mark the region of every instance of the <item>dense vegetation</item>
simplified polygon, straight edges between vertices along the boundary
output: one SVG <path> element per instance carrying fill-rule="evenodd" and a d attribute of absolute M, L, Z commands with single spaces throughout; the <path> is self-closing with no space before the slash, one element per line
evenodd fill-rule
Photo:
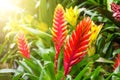
<path fill-rule="evenodd" d="M 14 2 L 14 9 L 8 10 L 5 11 L 5 8 L 0 8 L 1 12 L 0 13 L 0 53 L 0 80 L 120 80 L 120 0 L 18 0 L 20 1 L 12 0 L 6 0 L 6 4 L 3 5 L 8 5 L 7 1 Z"/>

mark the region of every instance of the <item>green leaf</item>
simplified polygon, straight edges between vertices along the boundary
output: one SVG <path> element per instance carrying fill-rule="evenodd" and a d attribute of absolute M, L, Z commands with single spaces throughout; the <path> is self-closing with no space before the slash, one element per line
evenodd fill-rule
<path fill-rule="evenodd" d="M 41 69 L 37 63 L 37 62 L 34 61 L 36 60 L 27 60 L 26 58 L 25 62 L 31 69 L 35 75 L 39 76 L 41 72 Z M 36 67 L 35 68 L 35 66 L 36 66 Z"/>
<path fill-rule="evenodd" d="M 106 53 L 109 48 L 109 47 L 111 43 L 111 41 L 110 41 L 106 43 L 103 50 L 103 53 Z"/>
<path fill-rule="evenodd" d="M 31 59 L 36 62 L 36 63 L 41 70 L 44 70 L 44 67 L 40 61 L 35 59 L 32 55 L 31 58 Z"/>
<path fill-rule="evenodd" d="M 112 77 L 112 80 L 120 80 L 120 73 L 116 73 L 118 74 L 114 74 Z"/>
<path fill-rule="evenodd" d="M 98 5 L 98 3 L 94 0 L 88 0 L 88 3 L 91 4 Z"/>
<path fill-rule="evenodd" d="M 39 80 L 39 77 L 36 76 L 32 74 L 26 73 L 24 73 L 22 77 L 25 78 L 23 77 L 27 76 L 32 80 Z"/>
<path fill-rule="evenodd" d="M 45 64 L 45 68 L 46 68 L 48 72 L 47 73 L 51 78 L 51 80 L 56 80 L 54 72 L 54 65 L 51 61 L 47 61 Z"/>
<path fill-rule="evenodd" d="M 120 80 L 120 66 L 118 66 L 114 71 L 113 73 L 115 74 L 112 76 L 112 80 Z"/>
<path fill-rule="evenodd" d="M 14 75 L 12 79 L 13 80 L 19 80 L 23 74 L 24 73 L 19 73 L 15 75 Z"/>
<path fill-rule="evenodd" d="M 58 71 L 56 76 L 56 80 L 62 80 L 63 76 L 64 76 L 64 73 L 62 71 Z"/>
<path fill-rule="evenodd" d="M 41 72 L 41 75 L 39 76 L 39 80 L 51 80 L 50 76 L 48 75 L 46 70 L 44 68 Z"/>
<path fill-rule="evenodd" d="M 84 58 L 84 59 L 79 62 L 81 63 L 79 63 L 74 66 L 73 67 L 70 74 L 72 75 L 76 73 L 80 68 L 80 67 L 84 66 L 88 64 L 87 59 L 88 58 Z M 85 62 L 86 62 L 86 63 L 85 64 Z"/>
<path fill-rule="evenodd" d="M 2 69 L 1 68 L 0 73 L 15 73 L 16 70 L 14 69 Z"/>
<path fill-rule="evenodd" d="M 99 79 L 99 74 L 101 70 L 101 66 L 98 66 L 95 70 L 91 76 L 91 80 L 94 80 Z"/>
<path fill-rule="evenodd" d="M 97 62 L 108 63 L 115 63 L 113 61 L 105 59 L 105 58 L 100 57 L 100 58 L 95 61 Z"/>
<path fill-rule="evenodd" d="M 112 0 L 106 0 L 107 2 L 107 10 L 111 11 L 111 5 L 110 4 L 114 1 Z"/>
<path fill-rule="evenodd" d="M 51 40 L 52 36 L 49 34 L 36 29 L 31 28 L 27 27 L 26 26 L 28 25 L 24 25 L 22 28 L 30 32 L 31 33 L 36 34 L 34 35 L 39 35 L 40 37 L 44 39 Z"/>
<path fill-rule="evenodd" d="M 87 56 L 77 64 L 75 66 L 74 65 L 70 74 L 72 75 L 76 73 L 80 68 L 86 65 L 90 62 L 97 61 L 95 60 L 99 58 L 99 54 L 95 54 L 95 55 L 89 57 Z"/>
<path fill-rule="evenodd" d="M 115 56 L 115 55 L 120 53 L 120 49 L 115 50 L 113 52 L 113 56 Z"/>
<path fill-rule="evenodd" d="M 104 80 L 110 80 L 111 78 L 114 74 L 115 73 L 113 73 L 109 74 L 109 76 Z"/>
<path fill-rule="evenodd" d="M 111 27 L 107 27 L 103 29 L 102 29 L 101 33 L 107 31 L 105 30 L 117 29 L 118 29 L 118 27 L 114 27 L 110 26 Z"/>
<path fill-rule="evenodd" d="M 0 55 L 1 55 L 3 50 L 4 50 L 5 45 L 6 45 L 8 41 L 7 38 L 1 46 L 0 44 Z"/>
<path fill-rule="evenodd" d="M 42 57 L 44 60 L 45 61 L 51 61 L 51 59 L 49 55 L 45 53 L 44 54 L 43 52 Z"/>
<path fill-rule="evenodd" d="M 40 1 L 39 10 L 39 18 L 40 22 L 43 21 L 45 21 L 47 16 L 47 1 L 45 0 L 38 0 Z"/>
<path fill-rule="evenodd" d="M 95 70 L 88 74 L 90 75 L 86 76 L 85 76 L 83 80 L 98 80 L 96 79 L 101 80 L 99 79 L 100 75 L 99 74 L 102 70 L 101 66 L 97 66 L 99 67 L 95 68 Z"/>
<path fill-rule="evenodd" d="M 33 74 L 33 73 L 30 67 L 23 61 L 17 61 L 18 64 L 24 68 L 24 70 L 28 72 L 29 73 Z"/>
<path fill-rule="evenodd" d="M 120 33 L 118 32 L 114 33 L 115 35 L 120 36 Z"/>
<path fill-rule="evenodd" d="M 87 64 L 80 72 L 76 77 L 74 80 L 81 80 L 81 79 L 86 72 L 89 68 L 90 65 L 94 63 L 91 62 Z"/>

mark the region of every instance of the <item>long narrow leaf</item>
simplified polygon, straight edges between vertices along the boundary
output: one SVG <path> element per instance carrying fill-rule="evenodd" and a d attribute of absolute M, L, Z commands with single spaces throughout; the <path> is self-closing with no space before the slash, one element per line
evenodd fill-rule
<path fill-rule="evenodd" d="M 13 73 L 17 70 L 13 69 L 2 69 L 1 68 L 0 73 Z"/>
<path fill-rule="evenodd" d="M 93 63 L 88 63 L 83 69 L 77 76 L 74 80 L 81 80 L 81 79 L 84 74 L 89 68 L 89 66 Z"/>

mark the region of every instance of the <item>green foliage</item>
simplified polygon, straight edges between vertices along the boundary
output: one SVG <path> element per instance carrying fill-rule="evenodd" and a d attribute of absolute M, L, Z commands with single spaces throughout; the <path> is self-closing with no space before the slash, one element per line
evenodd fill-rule
<path fill-rule="evenodd" d="M 4 80 L 4 79 L 1 75 L 7 75 L 8 73 L 8 78 L 10 78 L 10 80 L 12 75 L 12 79 L 13 80 L 62 80 L 63 78 L 66 80 L 98 80 L 119 80 L 120 78 L 120 73 L 119 68 L 115 71 L 114 72 L 113 66 L 116 55 L 120 53 L 120 23 L 118 22 L 113 18 L 111 9 L 110 4 L 113 2 L 120 4 L 120 0 L 20 0 L 19 5 L 19 7 L 24 8 L 25 12 L 16 13 L 16 14 L 9 17 L 9 19 L 5 17 L 6 18 L 5 22 L 1 24 L 2 26 L 0 32 L 1 30 L 0 38 L 0 79 Z M 58 71 L 59 72 L 55 73 L 54 68 L 54 60 L 55 52 L 52 39 L 51 30 L 53 19 L 54 10 L 56 6 L 59 2 L 60 3 L 66 8 L 77 6 L 79 8 L 84 10 L 81 12 L 77 22 L 79 22 L 82 18 L 86 16 L 90 16 L 93 21 L 97 24 L 104 24 L 104 25 L 98 37 L 95 45 L 96 51 L 94 55 L 92 56 L 85 56 L 85 58 L 80 62 L 74 66 L 71 70 L 70 74 L 66 77 L 64 76 L 63 63 L 63 53 L 61 50 L 61 55 L 59 56 L 58 65 Z M 16 39 L 18 31 L 24 31 L 26 35 L 28 42 L 29 47 L 30 45 L 30 55 L 31 53 L 30 59 L 25 59 L 21 58 L 17 49 Z M 73 28 L 69 28 L 69 34 L 71 34 L 71 31 L 75 29 Z"/>

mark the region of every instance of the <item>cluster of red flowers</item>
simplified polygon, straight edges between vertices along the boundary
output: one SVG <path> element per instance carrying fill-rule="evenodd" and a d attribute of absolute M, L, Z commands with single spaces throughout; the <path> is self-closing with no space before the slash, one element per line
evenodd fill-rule
<path fill-rule="evenodd" d="M 117 4 L 113 2 L 111 5 L 111 8 L 113 12 L 113 17 L 114 17 L 116 21 L 120 21 L 120 5 L 117 5 Z"/>
<path fill-rule="evenodd" d="M 55 62 L 54 60 L 55 66 L 55 71 L 57 71 L 57 66 L 58 56 L 60 52 L 60 48 L 61 48 L 63 44 L 64 46 L 63 45 L 64 51 L 64 74 L 66 77 L 69 73 L 73 65 L 74 65 L 81 61 L 86 54 L 87 53 L 86 51 L 88 46 L 90 34 L 90 30 L 91 28 L 92 22 L 89 17 L 84 18 L 77 26 L 75 31 L 73 31 L 71 37 L 68 37 L 70 38 L 66 41 L 65 40 L 67 32 L 67 28 L 65 20 L 64 11 L 63 7 L 59 4 L 56 8 L 55 10 L 53 22 L 53 26 L 52 31 L 53 35 L 53 39 L 55 46 L 56 51 L 55 58 Z M 64 42 L 66 42 L 66 43 L 65 45 Z"/>
<path fill-rule="evenodd" d="M 63 45 L 64 52 L 63 50 L 64 54 L 64 75 L 66 76 L 70 71 L 73 65 L 74 65 L 81 61 L 86 54 L 87 53 L 86 49 L 87 50 L 89 42 L 89 38 L 91 35 L 90 31 L 92 24 L 92 22 L 90 18 L 88 17 L 86 17 L 80 22 L 79 23 L 76 27 L 76 30 L 72 32 L 71 37 L 70 36 L 68 40 L 66 40 L 67 32 L 67 27 L 65 19 L 64 11 L 63 7 L 59 4 L 56 8 L 54 13 L 53 26 L 52 31 L 53 39 L 55 47 L 55 52 L 56 50 L 54 65 L 55 63 L 55 71 L 57 71 L 58 57 L 60 53 L 60 51 Z M 27 42 L 25 38 L 25 35 L 22 33 L 18 35 L 18 47 L 21 54 L 26 58 L 30 58 L 30 54 Z M 111 8 L 113 12 L 113 17 L 118 21 L 120 21 L 120 6 L 115 3 L 112 3 L 111 6 Z M 116 59 L 114 66 L 114 70 L 115 69 L 120 65 L 120 53 Z"/>

